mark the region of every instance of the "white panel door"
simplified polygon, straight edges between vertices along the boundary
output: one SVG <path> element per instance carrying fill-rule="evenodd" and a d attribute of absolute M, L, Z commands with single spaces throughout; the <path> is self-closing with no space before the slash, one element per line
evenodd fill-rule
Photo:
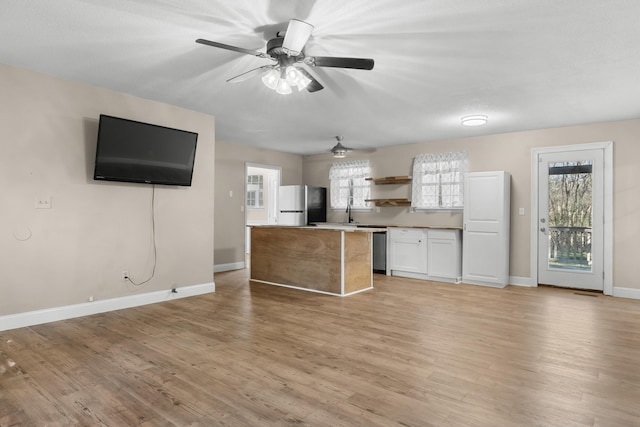
<path fill-rule="evenodd" d="M 482 172 L 470 173 L 465 177 L 464 196 L 463 258 L 463 282 L 496 286 L 504 286 L 508 283 L 509 271 L 509 247 L 510 175 L 506 172 Z"/>

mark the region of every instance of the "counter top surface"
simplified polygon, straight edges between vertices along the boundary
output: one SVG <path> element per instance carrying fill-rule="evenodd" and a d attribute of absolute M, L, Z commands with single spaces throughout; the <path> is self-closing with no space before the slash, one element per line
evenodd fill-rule
<path fill-rule="evenodd" d="M 337 223 L 326 223 L 326 225 L 295 226 L 266 225 L 252 225 L 251 227 L 275 228 L 298 229 L 323 230 L 345 231 L 350 232 L 383 232 L 387 230 L 386 226 L 381 227 L 357 224 L 350 224 L 352 225 Z"/>
<path fill-rule="evenodd" d="M 434 229 L 457 230 L 462 230 L 462 226 L 450 226 L 428 225 L 402 225 L 392 224 L 382 225 L 378 224 L 356 223 L 351 223 L 351 227 L 373 228 L 382 229 L 393 228 L 411 228 Z M 346 226 L 348 224 L 338 223 L 317 223 L 316 226 L 321 227 L 327 227 L 332 224 L 342 224 Z M 327 224 L 325 225 L 318 225 L 320 224 Z"/>
<path fill-rule="evenodd" d="M 250 227 L 272 227 L 291 228 L 327 230 L 350 231 L 373 232 L 383 232 L 390 228 L 411 228 L 430 229 L 453 230 L 462 230 L 462 227 L 449 226 L 423 225 L 380 225 L 360 223 L 317 223 L 309 226 L 292 226 L 270 225 L 250 225 Z"/>

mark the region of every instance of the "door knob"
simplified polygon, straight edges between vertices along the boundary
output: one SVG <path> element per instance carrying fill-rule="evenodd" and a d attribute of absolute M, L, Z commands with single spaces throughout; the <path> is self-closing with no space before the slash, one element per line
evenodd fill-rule
<path fill-rule="evenodd" d="M 547 228 L 544 227 L 540 228 L 540 231 L 544 233 L 545 231 L 546 233 L 546 229 Z"/>

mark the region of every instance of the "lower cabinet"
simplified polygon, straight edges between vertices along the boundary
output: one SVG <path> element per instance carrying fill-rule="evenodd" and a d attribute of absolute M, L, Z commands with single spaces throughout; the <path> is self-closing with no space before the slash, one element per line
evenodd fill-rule
<path fill-rule="evenodd" d="M 389 248 L 389 266 L 392 274 L 397 271 L 418 274 L 426 274 L 427 270 L 427 251 L 426 238 L 422 229 L 406 228 L 391 228 L 388 230 Z"/>
<path fill-rule="evenodd" d="M 462 270 L 462 259 L 461 230 L 433 230 L 429 229 L 428 234 L 427 263 L 429 267 L 428 272 L 430 280 L 461 282 Z"/>
<path fill-rule="evenodd" d="M 461 231 L 456 229 L 432 229 L 410 228 L 388 228 L 388 274 L 398 276 L 420 279 L 451 282 L 457 283 L 461 281 L 461 272 L 462 268 L 461 259 L 462 248 L 461 241 Z"/>

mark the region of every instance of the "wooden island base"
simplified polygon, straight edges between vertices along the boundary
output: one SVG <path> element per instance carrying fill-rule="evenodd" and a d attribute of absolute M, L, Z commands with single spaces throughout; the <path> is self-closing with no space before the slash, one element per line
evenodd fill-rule
<path fill-rule="evenodd" d="M 251 231 L 251 280 L 259 282 L 341 296 L 345 296 L 373 288 L 372 257 L 372 232 L 379 229 L 363 228 L 340 229 L 309 227 L 254 226 Z"/>

